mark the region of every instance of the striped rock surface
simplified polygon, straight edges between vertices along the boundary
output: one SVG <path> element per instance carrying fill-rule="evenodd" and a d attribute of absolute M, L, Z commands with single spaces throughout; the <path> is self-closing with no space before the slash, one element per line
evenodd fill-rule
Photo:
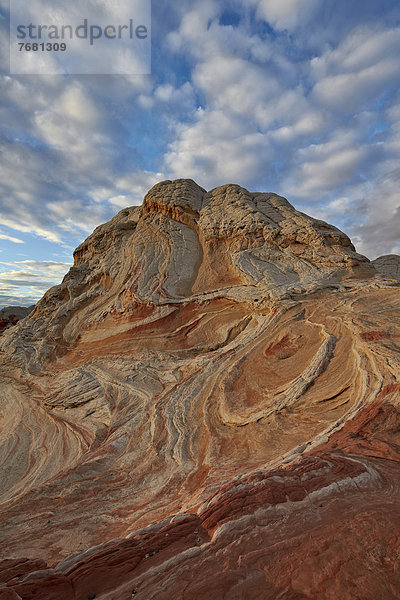
<path fill-rule="evenodd" d="M 207 192 L 189 179 L 158 183 L 146 196 L 142 206 L 124 209 L 111 221 L 97 228 L 74 252 L 75 263 L 60 285 L 48 291 L 29 316 L 0 337 L 0 599 L 83 600 L 96 597 L 109 600 L 142 599 L 358 599 L 369 600 L 400 598 L 400 409 L 399 327 L 400 295 L 398 279 L 378 272 L 366 258 L 357 254 L 348 237 L 336 228 L 296 211 L 285 199 L 274 194 L 251 193 L 237 185 L 226 185 Z"/>

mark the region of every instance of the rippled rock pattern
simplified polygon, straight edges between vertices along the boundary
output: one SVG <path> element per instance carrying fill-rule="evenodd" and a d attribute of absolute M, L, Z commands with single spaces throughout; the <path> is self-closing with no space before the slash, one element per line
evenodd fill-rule
<path fill-rule="evenodd" d="M 348 237 L 336 228 L 302 214 L 277 194 L 251 193 L 237 185 L 226 185 L 207 192 L 190 180 L 158 183 L 147 195 L 141 207 L 128 208 L 97 229 L 74 252 L 75 263 L 60 285 L 48 291 L 28 318 L 3 334 L 0 341 L 1 381 L 0 462 L 1 468 L 0 599 L 72 600 L 179 599 L 251 599 L 400 599 L 400 478 L 399 285 L 396 277 L 380 272 L 366 258 L 357 254 Z"/>

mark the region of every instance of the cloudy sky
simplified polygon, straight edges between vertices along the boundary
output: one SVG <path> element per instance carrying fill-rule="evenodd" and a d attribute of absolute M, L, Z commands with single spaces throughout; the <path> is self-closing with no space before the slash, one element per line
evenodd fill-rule
<path fill-rule="evenodd" d="M 100 223 L 112 217 L 121 207 L 141 203 L 144 193 L 159 180 L 190 176 L 207 189 L 229 182 L 238 183 L 253 191 L 272 191 L 284 195 L 296 208 L 335 224 L 351 236 L 358 250 L 370 258 L 389 253 L 400 253 L 400 5 L 396 0 L 152 0 L 152 73 L 147 76 L 81 76 L 9 75 L 7 0 L 0 0 L 1 53 L 0 214 L 0 305 L 34 303 L 48 287 L 59 281 L 70 265 L 73 249 Z"/>

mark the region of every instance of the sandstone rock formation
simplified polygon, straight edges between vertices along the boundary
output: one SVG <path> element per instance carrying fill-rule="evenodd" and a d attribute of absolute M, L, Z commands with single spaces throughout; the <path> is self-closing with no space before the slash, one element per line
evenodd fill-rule
<path fill-rule="evenodd" d="M 384 275 L 400 281 L 400 256 L 396 255 L 385 255 L 378 258 L 371 262 L 377 270 Z"/>
<path fill-rule="evenodd" d="M 0 334 L 10 327 L 11 327 L 17 324 L 17 322 L 26 317 L 33 310 L 34 306 L 26 307 L 14 306 L 10 306 L 4 308 L 0 310 Z"/>
<path fill-rule="evenodd" d="M 400 294 L 397 282 L 378 273 L 368 259 L 357 254 L 348 237 L 336 228 L 297 212 L 285 199 L 275 194 L 251 193 L 235 184 L 205 191 L 189 179 L 158 183 L 146 196 L 141 207 L 128 208 L 94 231 L 74 252 L 75 263 L 60 285 L 49 290 L 24 322 L 4 333 L 0 342 L 1 407 L 0 442 L 1 485 L 0 598 L 85 600 L 90 597 L 119 600 L 131 598 L 184 599 L 383 599 L 400 598 L 400 503 L 398 491 L 400 450 L 399 373 L 398 353 Z"/>

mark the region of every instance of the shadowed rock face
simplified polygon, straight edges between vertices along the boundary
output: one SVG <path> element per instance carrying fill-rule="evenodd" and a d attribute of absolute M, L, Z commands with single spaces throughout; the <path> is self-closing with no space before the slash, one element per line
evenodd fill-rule
<path fill-rule="evenodd" d="M 396 255 L 386 255 L 376 258 L 372 263 L 377 270 L 384 275 L 390 278 L 400 281 L 400 256 Z"/>
<path fill-rule="evenodd" d="M 73 599 L 99 598 L 276 599 L 399 598 L 400 506 L 398 490 L 400 449 L 399 374 L 398 352 L 400 295 L 396 280 L 380 275 L 368 260 L 356 253 L 348 237 L 337 229 L 296 211 L 285 199 L 274 194 L 251 193 L 233 184 L 207 192 L 188 179 L 158 183 L 146 196 L 141 207 L 127 208 L 97 230 L 74 252 L 75 263 L 60 285 L 48 291 L 25 322 L 2 334 L 0 349 L 1 387 L 0 461 L 1 467 L 0 598 Z"/>
<path fill-rule="evenodd" d="M 0 335 L 7 329 L 17 324 L 20 320 L 25 318 L 33 310 L 34 306 L 27 307 L 11 306 L 10 307 L 6 307 L 0 310 Z"/>

